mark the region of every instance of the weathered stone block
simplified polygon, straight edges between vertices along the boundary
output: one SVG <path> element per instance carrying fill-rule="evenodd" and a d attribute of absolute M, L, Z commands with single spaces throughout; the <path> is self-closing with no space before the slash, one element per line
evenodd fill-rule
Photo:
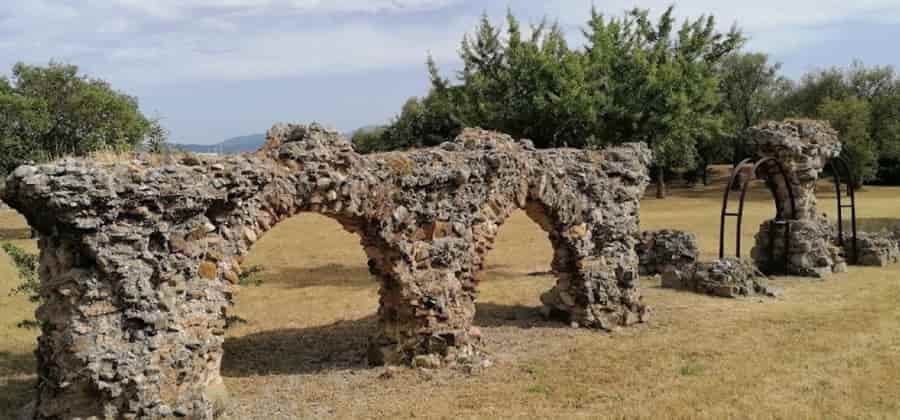
<path fill-rule="evenodd" d="M 659 231 L 648 231 L 642 233 L 636 249 L 640 260 L 640 274 L 645 276 L 661 274 L 670 269 L 679 270 L 692 265 L 698 261 L 699 253 L 698 243 L 695 234 L 676 230 L 661 230 Z"/>
<path fill-rule="evenodd" d="M 870 233 L 858 232 L 857 247 L 858 256 L 856 261 L 858 265 L 883 267 L 900 262 L 900 243 L 894 233 L 884 232 L 875 234 Z M 844 248 L 847 255 L 851 255 L 853 251 L 851 242 L 847 241 Z"/>
<path fill-rule="evenodd" d="M 709 263 L 698 263 L 680 270 L 670 266 L 662 275 L 662 287 L 683 290 L 720 297 L 732 298 L 759 295 L 773 296 L 776 292 L 768 288 L 768 282 L 766 276 L 756 267 L 752 261 L 744 259 L 727 258 Z"/>

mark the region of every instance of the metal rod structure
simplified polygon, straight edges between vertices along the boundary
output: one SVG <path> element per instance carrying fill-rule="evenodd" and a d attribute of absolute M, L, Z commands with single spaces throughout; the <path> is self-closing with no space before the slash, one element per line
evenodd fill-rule
<path fill-rule="evenodd" d="M 735 166 L 729 179 L 729 182 L 725 189 L 720 220 L 719 257 L 720 259 L 724 258 L 725 251 L 724 247 L 725 239 L 725 231 L 726 217 L 730 216 L 735 217 L 741 217 L 741 213 L 729 213 L 728 210 L 729 198 L 732 186 L 736 183 L 737 179 L 744 167 L 746 165 L 752 161 L 752 159 L 748 158 L 742 161 Z M 738 231 L 738 237 L 740 237 L 740 233 Z"/>
<path fill-rule="evenodd" d="M 843 227 L 843 210 L 848 207 L 851 211 L 851 241 L 852 257 L 849 263 L 854 264 L 858 264 L 858 241 L 855 189 L 855 180 L 846 159 L 842 156 L 833 159 L 829 162 L 834 176 L 837 194 L 838 218 L 838 240 L 841 247 L 845 247 L 845 237 Z M 850 202 L 849 206 L 843 204 L 842 198 L 841 181 L 841 173 L 842 171 L 847 187 L 846 189 L 849 196 Z"/>
<path fill-rule="evenodd" d="M 737 213 L 728 212 L 728 207 L 731 188 L 735 183 L 739 175 L 752 163 L 752 159 L 746 159 L 737 165 L 732 172 L 729 183 L 725 190 L 720 218 L 720 229 L 719 258 L 724 258 L 725 252 L 724 250 L 726 217 L 737 217 L 736 236 L 736 257 L 741 258 L 741 236 L 745 200 L 751 183 L 759 178 L 758 170 L 765 165 L 775 165 L 782 179 L 789 198 L 790 208 L 790 213 L 786 215 L 786 209 L 782 208 L 777 192 L 778 183 L 773 181 L 771 184 L 773 196 L 776 204 L 776 215 L 770 225 L 770 250 L 769 261 L 773 266 L 769 268 L 774 271 L 774 240 L 776 226 L 784 224 L 784 267 L 782 271 L 786 272 L 789 266 L 790 232 L 790 220 L 796 218 L 796 202 L 794 192 L 792 187 L 790 174 L 780 162 L 773 158 L 764 158 L 752 166 L 749 177 L 742 182 L 739 206 Z"/>

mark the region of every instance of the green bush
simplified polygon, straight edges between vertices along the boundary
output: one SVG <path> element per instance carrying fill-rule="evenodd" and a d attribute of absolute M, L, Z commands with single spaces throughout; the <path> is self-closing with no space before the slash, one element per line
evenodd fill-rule
<path fill-rule="evenodd" d="M 265 271 L 264 267 L 258 265 L 250 266 L 243 270 L 239 276 L 239 285 L 242 286 L 261 286 L 264 282 L 262 278 L 261 273 Z"/>
<path fill-rule="evenodd" d="M 13 295 L 23 294 L 27 295 L 29 301 L 36 303 L 40 301 L 40 292 L 39 294 L 40 282 L 38 276 L 38 265 L 39 259 L 38 255 L 32 254 L 27 252 L 23 249 L 11 244 L 7 243 L 2 245 L 3 250 L 12 260 L 18 272 L 21 283 L 12 290 Z"/>
<path fill-rule="evenodd" d="M 11 295 L 17 295 L 22 294 L 27 295 L 30 302 L 39 303 L 41 299 L 40 294 L 40 283 L 38 273 L 39 256 L 26 252 L 24 249 L 8 243 L 2 245 L 3 251 L 10 257 L 18 272 L 21 283 L 11 291 Z M 47 329 L 49 327 L 42 325 L 33 319 L 29 319 L 18 322 L 17 327 L 26 329 L 39 328 Z"/>

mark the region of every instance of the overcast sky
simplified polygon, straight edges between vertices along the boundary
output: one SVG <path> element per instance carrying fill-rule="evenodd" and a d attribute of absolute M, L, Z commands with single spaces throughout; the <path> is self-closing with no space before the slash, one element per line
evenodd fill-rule
<path fill-rule="evenodd" d="M 587 19 L 592 2 L 604 13 L 618 15 L 634 5 L 659 11 L 673 1 L 593 0 L 506 0 L 502 1 L 446 0 L 0 0 L 0 74 L 7 74 L 16 61 L 45 65 L 51 59 L 79 65 L 85 73 L 108 80 L 118 89 L 139 97 L 144 112 L 162 117 L 174 141 L 185 143 L 215 143 L 228 137 L 263 132 L 276 121 L 319 122 L 346 131 L 365 125 L 384 122 L 397 112 L 407 97 L 426 94 L 428 86 L 424 60 L 430 50 L 450 77 L 456 61 L 456 52 L 462 35 L 473 28 L 482 10 L 499 19 L 508 5 L 521 20 L 535 22 L 545 15 L 562 23 L 573 41 L 579 40 L 578 29 Z M 900 65 L 900 0 L 761 0 L 732 2 L 723 0 L 685 0 L 676 3 L 679 17 L 695 17 L 707 12 L 715 15 L 723 31 L 736 22 L 752 38 L 747 49 L 767 52 L 783 64 L 786 74 L 795 78 L 808 69 L 847 64 L 855 57 L 869 64 Z"/>

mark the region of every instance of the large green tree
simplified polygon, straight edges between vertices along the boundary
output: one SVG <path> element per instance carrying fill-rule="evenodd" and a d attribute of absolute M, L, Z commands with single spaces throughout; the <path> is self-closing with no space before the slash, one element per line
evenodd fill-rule
<path fill-rule="evenodd" d="M 843 99 L 826 98 L 820 106 L 817 113 L 820 118 L 828 120 L 839 133 L 844 149 L 842 154 L 848 158 L 853 174 L 853 180 L 857 188 L 861 186 L 863 182 L 873 180 L 877 172 L 877 151 L 871 139 L 869 131 L 871 112 L 869 103 L 864 99 L 854 96 L 850 96 Z"/>
<path fill-rule="evenodd" d="M 779 75 L 780 63 L 770 64 L 768 55 L 761 53 L 737 53 L 726 56 L 719 67 L 722 108 L 726 115 L 726 126 L 727 140 L 733 144 L 732 157 L 736 162 L 746 154 L 746 133 L 748 129 L 760 123 L 762 119 L 772 114 L 774 105 L 780 93 L 789 83 L 786 78 Z"/>
<path fill-rule="evenodd" d="M 850 159 L 857 183 L 876 181 L 887 183 L 900 183 L 900 81 L 892 67 L 869 67 L 855 60 L 848 68 L 834 67 L 807 73 L 776 108 L 785 116 L 822 119 L 827 120 L 839 131 L 846 150 L 845 156 Z"/>
<path fill-rule="evenodd" d="M 717 110 L 721 101 L 716 67 L 725 56 L 739 49 L 745 39 L 735 27 L 728 34 L 716 31 L 714 17 L 708 16 L 686 21 L 678 28 L 675 21 L 673 7 L 669 7 L 656 22 L 651 21 L 648 10 L 633 9 L 620 18 L 607 18 L 594 9 L 585 33 L 588 38 L 586 53 L 589 64 L 588 78 L 597 94 L 595 105 L 597 109 L 596 138 L 601 143 L 621 141 L 643 141 L 651 145 L 656 155 L 657 197 L 662 198 L 666 195 L 664 175 L 667 169 L 677 166 L 692 167 L 697 154 L 698 140 L 713 138 L 723 130 L 724 120 Z"/>
<path fill-rule="evenodd" d="M 23 162 L 31 160 L 38 161 L 50 160 L 69 155 L 82 156 L 98 150 L 122 151 L 130 150 L 144 142 L 148 135 L 156 136 L 163 135 L 156 122 L 145 117 L 139 110 L 137 100 L 133 97 L 114 90 L 107 82 L 80 75 L 76 66 L 52 62 L 45 67 L 17 64 L 13 67 L 11 77 L 7 79 L 0 79 L 0 146 L 4 151 L 4 155 L 0 160 L 0 172 L 7 172 Z"/>

